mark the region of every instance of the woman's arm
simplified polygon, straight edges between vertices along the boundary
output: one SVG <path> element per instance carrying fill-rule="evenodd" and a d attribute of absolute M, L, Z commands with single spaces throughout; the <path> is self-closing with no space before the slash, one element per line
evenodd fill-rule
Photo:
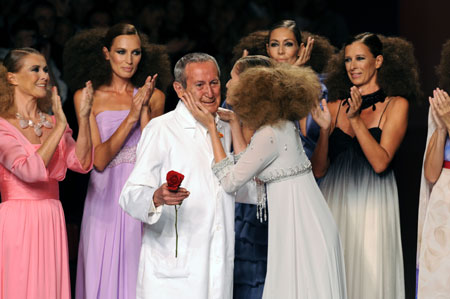
<path fill-rule="evenodd" d="M 224 108 L 219 108 L 218 113 L 219 117 L 223 120 L 228 122 L 230 125 L 232 136 L 232 141 L 234 153 L 238 154 L 246 149 L 247 145 L 250 141 L 248 139 L 248 143 L 244 136 L 240 121 L 236 114 L 232 111 Z"/>
<path fill-rule="evenodd" d="M 441 173 L 444 160 L 444 152 L 445 144 L 447 136 L 447 131 L 444 129 L 436 128 L 430 139 L 425 157 L 424 166 L 424 175 L 427 180 L 431 183 L 435 183 L 438 179 Z"/>
<path fill-rule="evenodd" d="M 235 166 L 234 159 L 227 157 L 220 140 L 219 134 L 216 128 L 214 117 L 207 109 L 203 107 L 201 103 L 196 102 L 190 93 L 186 92 L 181 99 L 197 121 L 203 124 L 207 129 L 210 135 L 214 154 L 215 164 L 213 167 L 214 172 L 221 182 L 224 189 L 227 193 L 235 192 L 256 175 L 258 174 L 278 157 L 277 140 L 274 132 L 272 128 L 268 126 L 263 128 L 256 133 L 252 141 L 250 149 L 245 152 Z"/>
<path fill-rule="evenodd" d="M 47 167 L 50 162 L 57 147 L 66 129 L 67 125 L 67 120 L 63 111 L 61 101 L 59 96 L 57 92 L 57 88 L 53 86 L 52 91 L 52 109 L 55 116 L 56 122 L 51 132 L 47 138 L 42 144 L 36 152 L 42 159 L 46 167 Z"/>
<path fill-rule="evenodd" d="M 437 88 L 433 93 L 433 98 L 429 98 L 430 107 L 433 119 L 436 125 L 436 129 L 430 139 L 425 157 L 424 166 L 424 177 L 431 183 L 435 183 L 438 179 L 441 173 L 444 160 L 445 143 L 450 130 L 450 99 L 447 93 Z"/>
<path fill-rule="evenodd" d="M 150 120 L 163 114 L 164 113 L 165 99 L 165 94 L 161 91 L 160 90 L 155 88 L 148 103 L 143 105 L 142 107 L 140 120 L 141 130 L 143 130 Z"/>
<path fill-rule="evenodd" d="M 314 176 L 317 178 L 323 177 L 326 173 L 329 166 L 328 149 L 330 130 L 331 132 L 331 114 L 325 99 L 322 99 L 322 103 L 323 111 L 319 104 L 311 111 L 312 119 L 318 124 L 320 128 L 320 132 L 318 140 L 311 159 L 312 169 Z"/>
<path fill-rule="evenodd" d="M 406 132 L 408 121 L 408 111 L 409 105 L 407 99 L 400 97 L 395 97 L 391 99 L 390 107 L 386 112 L 386 120 L 384 124 L 380 143 L 378 143 L 370 133 L 360 116 L 359 111 L 362 101 L 361 95 L 359 91 L 356 87 L 352 87 L 351 92 L 351 97 L 349 101 L 350 108 L 347 114 L 348 119 L 358 141 L 366 158 L 376 173 L 381 173 L 388 167 L 401 143 Z"/>
<path fill-rule="evenodd" d="M 88 81 L 85 88 L 82 89 L 81 92 L 76 95 L 74 99 L 76 107 L 79 107 L 79 110 L 77 114 L 77 119 L 79 127 L 76 145 L 75 150 L 76 155 L 82 166 L 86 170 L 91 167 L 92 153 L 92 144 L 91 131 L 90 126 L 89 119 L 91 112 L 93 97 L 93 90 L 91 81 Z"/>
<path fill-rule="evenodd" d="M 150 96 L 150 92 L 152 84 L 151 77 L 148 77 L 145 84 L 143 85 L 133 97 L 129 114 L 125 118 L 116 130 L 108 140 L 102 143 L 101 140 L 100 135 L 94 114 L 92 112 L 89 119 L 92 138 L 92 142 L 94 146 L 94 166 L 98 171 L 103 171 L 114 157 L 118 153 L 129 134 L 137 122 L 140 118 L 142 105 L 147 101 Z M 75 94 L 74 98 L 75 106 L 75 110 L 77 115 L 77 119 L 79 119 L 80 108 L 79 103 L 81 103 L 82 90 L 78 90 Z"/>
<path fill-rule="evenodd" d="M 203 124 L 209 132 L 211 140 L 214 156 L 215 162 L 217 163 L 226 158 L 226 154 L 220 141 L 219 133 L 217 130 L 215 121 L 214 117 L 207 109 L 203 107 L 201 103 L 197 103 L 190 92 L 185 92 L 181 99 L 196 120 Z"/>

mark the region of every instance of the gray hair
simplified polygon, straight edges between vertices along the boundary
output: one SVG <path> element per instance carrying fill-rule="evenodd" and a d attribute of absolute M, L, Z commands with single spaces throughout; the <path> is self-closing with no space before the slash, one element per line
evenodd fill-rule
<path fill-rule="evenodd" d="M 190 63 L 195 63 L 211 61 L 214 62 L 217 68 L 219 77 L 220 77 L 220 69 L 218 64 L 215 58 L 209 54 L 196 52 L 198 53 L 190 53 L 185 55 L 177 61 L 177 62 L 174 68 L 174 73 L 175 81 L 181 83 L 181 84 L 184 88 L 188 87 L 186 85 L 186 77 L 185 70 L 186 66 Z"/>

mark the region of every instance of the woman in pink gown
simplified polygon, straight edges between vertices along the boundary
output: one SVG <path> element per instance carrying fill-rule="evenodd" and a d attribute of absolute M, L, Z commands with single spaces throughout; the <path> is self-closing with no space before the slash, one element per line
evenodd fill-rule
<path fill-rule="evenodd" d="M 70 298 L 67 239 L 63 212 L 59 198 L 58 182 L 64 179 L 67 168 L 83 173 L 88 172 L 92 166 L 92 148 L 89 123 L 89 116 L 92 103 L 92 85 L 87 82 L 80 98 L 79 131 L 77 142 L 72 139 L 56 88 L 52 88 L 51 99 L 47 87 L 49 80 L 48 69 L 45 59 L 38 51 L 29 48 L 13 49 L 5 58 L 0 68 L 0 187 L 2 202 L 0 206 L 0 299 L 50 298 L 55 299 L 63 299 Z M 41 111 L 48 111 L 50 103 L 55 116 L 51 116 Z"/>

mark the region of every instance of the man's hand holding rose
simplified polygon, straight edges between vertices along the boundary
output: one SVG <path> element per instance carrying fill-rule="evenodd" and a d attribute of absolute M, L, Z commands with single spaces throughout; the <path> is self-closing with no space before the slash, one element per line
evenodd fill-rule
<path fill-rule="evenodd" d="M 188 197 L 190 193 L 184 188 L 178 188 L 177 192 L 171 191 L 169 189 L 167 183 L 165 183 L 159 187 L 155 192 L 153 196 L 153 200 L 155 205 L 155 207 L 157 207 L 161 205 L 180 205 L 183 201 L 184 199 Z"/>

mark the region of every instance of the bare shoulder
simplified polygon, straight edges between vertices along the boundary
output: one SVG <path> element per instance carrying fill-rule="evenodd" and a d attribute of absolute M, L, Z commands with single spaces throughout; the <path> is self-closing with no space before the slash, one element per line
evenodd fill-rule
<path fill-rule="evenodd" d="M 339 110 L 339 106 L 341 105 L 341 100 L 335 100 L 337 101 L 329 102 L 328 101 L 327 105 L 331 115 L 334 116 L 336 115 L 338 110 Z"/>
<path fill-rule="evenodd" d="M 113 96 L 111 93 L 106 90 L 99 89 L 95 89 L 97 90 L 94 90 L 93 98 L 92 113 L 95 115 L 105 110 L 108 110 L 109 105 L 112 103 L 111 99 Z"/>
<path fill-rule="evenodd" d="M 156 88 L 155 88 L 152 95 L 150 100 L 153 102 L 157 102 L 164 101 L 165 99 L 165 94 L 160 90 Z"/>
<path fill-rule="evenodd" d="M 391 114 L 392 113 L 398 114 L 399 113 L 407 113 L 409 108 L 409 104 L 408 100 L 403 97 L 399 96 L 393 96 L 395 97 L 390 97 L 390 106 L 387 112 Z"/>

